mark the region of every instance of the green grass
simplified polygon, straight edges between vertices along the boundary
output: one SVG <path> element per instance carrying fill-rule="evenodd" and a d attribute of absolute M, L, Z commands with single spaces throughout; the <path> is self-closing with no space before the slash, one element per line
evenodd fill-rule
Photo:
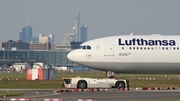
<path fill-rule="evenodd" d="M 64 77 L 64 78 L 69 77 L 75 77 L 79 76 L 82 77 L 101 78 L 105 78 L 105 73 L 103 72 L 76 72 L 70 73 L 56 72 L 56 74 L 57 80 L 40 80 L 42 81 L 36 80 L 26 80 L 26 72 L 20 73 L 16 73 L 18 72 L 12 73 L 11 73 L 4 72 L 0 73 L 0 89 L 12 88 L 19 88 L 24 89 L 22 88 L 29 89 L 60 89 L 63 82 L 61 79 Z M 180 82 L 179 75 L 177 74 L 169 74 L 165 76 L 164 74 L 125 74 L 116 74 L 115 78 L 118 79 L 126 79 L 130 81 L 130 83 L 129 83 L 131 88 L 140 87 L 167 87 L 165 86 L 174 87 L 178 87 L 180 86 Z M 155 78 L 155 80 L 152 79 Z"/>
<path fill-rule="evenodd" d="M 0 83 L 0 87 L 1 89 L 4 88 L 18 88 L 33 89 L 45 89 L 43 88 L 48 89 L 53 89 L 62 87 L 59 85 L 62 85 L 62 81 L 58 81 L 50 80 L 41 81 L 35 80 L 36 81 L 23 80 L 19 80 L 17 81 L 12 81 L 14 82 L 10 81 L 4 81 Z"/>
<path fill-rule="evenodd" d="M 11 96 L 24 95 L 26 93 L 20 92 L 10 92 L 0 91 L 0 97 L 7 96 L 5 97 L 10 96 Z"/>

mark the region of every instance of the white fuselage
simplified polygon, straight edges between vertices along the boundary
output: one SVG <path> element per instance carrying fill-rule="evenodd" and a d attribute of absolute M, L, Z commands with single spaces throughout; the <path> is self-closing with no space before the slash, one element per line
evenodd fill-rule
<path fill-rule="evenodd" d="M 112 71 L 118 73 L 167 73 L 171 74 L 180 73 L 180 36 L 169 36 L 157 35 L 153 36 L 147 35 L 133 35 L 131 36 L 128 35 L 124 36 L 115 36 L 100 38 L 85 42 L 81 44 L 82 48 L 71 51 L 68 55 L 68 59 L 80 65 L 95 69 L 107 71 Z"/>

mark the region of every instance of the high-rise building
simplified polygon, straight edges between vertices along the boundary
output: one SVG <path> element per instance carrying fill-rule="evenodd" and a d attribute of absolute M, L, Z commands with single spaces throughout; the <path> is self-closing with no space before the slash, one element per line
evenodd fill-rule
<path fill-rule="evenodd" d="M 32 37 L 31 42 L 32 43 L 39 43 L 39 38 L 37 37 Z"/>
<path fill-rule="evenodd" d="M 32 34 L 32 27 L 28 26 L 27 26 L 23 28 L 22 27 L 22 32 L 19 33 L 19 37 L 21 41 L 22 39 L 22 42 L 29 43 L 31 42 Z"/>
<path fill-rule="evenodd" d="M 82 25 L 81 29 L 80 26 L 80 17 L 79 4 L 78 6 L 78 10 L 76 14 L 76 18 L 75 25 L 72 29 L 72 33 L 70 33 L 64 34 L 64 41 L 65 43 L 74 42 L 83 42 L 88 40 L 88 34 L 87 29 L 88 31 L 88 26 L 86 25 Z"/>
<path fill-rule="evenodd" d="M 23 41 L 21 42 L 30 43 L 31 42 L 32 36 L 32 27 L 29 26 L 29 19 L 28 17 L 27 26 L 23 28 L 22 27 L 22 32 L 19 33 L 19 39 Z"/>
<path fill-rule="evenodd" d="M 54 35 L 53 34 L 49 34 L 49 39 L 50 37 L 51 41 L 50 43 L 54 43 Z"/>
<path fill-rule="evenodd" d="M 73 27 L 72 30 L 73 36 L 74 34 L 73 41 L 76 42 L 76 27 Z"/>
<path fill-rule="evenodd" d="M 86 25 L 82 25 L 81 30 L 80 38 L 80 42 L 84 42 L 88 40 L 88 26 Z"/>
<path fill-rule="evenodd" d="M 69 43 L 73 41 L 74 41 L 74 33 L 68 33 L 64 34 L 64 41 L 65 43 Z"/>
<path fill-rule="evenodd" d="M 25 38 L 24 37 L 23 32 L 19 32 L 19 40 L 22 40 L 20 41 L 25 42 Z"/>
<path fill-rule="evenodd" d="M 49 36 L 44 36 L 43 34 L 39 34 L 39 43 L 45 43 L 49 42 L 50 43 L 54 43 L 54 35 L 52 34 L 47 35 Z"/>
<path fill-rule="evenodd" d="M 75 28 L 76 28 L 75 31 L 75 38 L 76 36 L 75 41 L 78 42 L 80 41 L 80 27 L 79 29 L 80 25 L 80 15 L 79 8 L 76 15 Z"/>

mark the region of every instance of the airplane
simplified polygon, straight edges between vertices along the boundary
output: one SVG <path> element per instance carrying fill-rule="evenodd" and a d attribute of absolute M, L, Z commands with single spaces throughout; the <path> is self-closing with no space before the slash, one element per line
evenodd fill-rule
<path fill-rule="evenodd" d="M 94 69 L 98 70 L 107 71 L 111 71 L 117 73 L 121 73 L 142 74 L 176 74 L 180 73 L 180 36 L 176 35 L 121 35 L 117 36 L 112 36 L 94 39 L 83 43 L 81 44 L 79 49 L 72 50 L 67 56 L 68 59 L 73 62 L 80 65 Z"/>

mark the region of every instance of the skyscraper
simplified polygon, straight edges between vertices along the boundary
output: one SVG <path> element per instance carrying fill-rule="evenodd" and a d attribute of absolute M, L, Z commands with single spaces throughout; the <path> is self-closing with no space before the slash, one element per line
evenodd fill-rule
<path fill-rule="evenodd" d="M 19 40 L 22 40 L 20 41 L 25 42 L 23 32 L 19 32 Z"/>
<path fill-rule="evenodd" d="M 54 43 L 54 34 L 50 34 L 48 35 L 51 40 L 50 44 L 51 43 Z"/>
<path fill-rule="evenodd" d="M 31 42 L 32 43 L 39 43 L 39 37 L 32 37 Z"/>
<path fill-rule="evenodd" d="M 74 34 L 73 38 L 73 42 L 76 42 L 76 33 L 75 35 L 76 31 L 76 27 L 73 27 L 72 30 L 73 36 Z"/>
<path fill-rule="evenodd" d="M 50 35 L 46 36 L 43 34 L 39 34 L 39 43 L 54 43 L 54 35 L 52 34 L 48 34 Z"/>
<path fill-rule="evenodd" d="M 27 26 L 23 28 L 22 27 L 22 32 L 19 33 L 19 37 L 21 41 L 22 39 L 22 42 L 29 43 L 31 42 L 32 36 L 32 27 L 29 26 L 29 22 L 30 24 L 29 19 L 28 17 Z"/>
<path fill-rule="evenodd" d="M 79 32 L 80 28 L 79 29 L 80 25 L 80 15 L 79 8 L 76 15 L 75 28 L 76 28 L 75 31 L 75 41 L 78 42 L 80 41 L 80 30 Z"/>
<path fill-rule="evenodd" d="M 69 43 L 74 41 L 74 33 L 67 33 L 65 34 L 64 35 L 64 41 L 65 43 Z"/>
<path fill-rule="evenodd" d="M 88 26 L 86 25 L 82 25 L 81 30 L 80 27 L 80 17 L 79 4 L 78 5 L 78 9 L 76 14 L 76 18 L 75 25 L 72 30 L 72 33 L 68 34 L 70 33 L 64 35 L 64 41 L 67 42 L 73 42 L 71 41 L 76 42 L 83 42 L 88 40 L 88 34 L 87 30 Z"/>
<path fill-rule="evenodd" d="M 82 25 L 81 30 L 80 38 L 80 42 L 84 42 L 88 40 L 88 26 L 86 25 Z"/>

